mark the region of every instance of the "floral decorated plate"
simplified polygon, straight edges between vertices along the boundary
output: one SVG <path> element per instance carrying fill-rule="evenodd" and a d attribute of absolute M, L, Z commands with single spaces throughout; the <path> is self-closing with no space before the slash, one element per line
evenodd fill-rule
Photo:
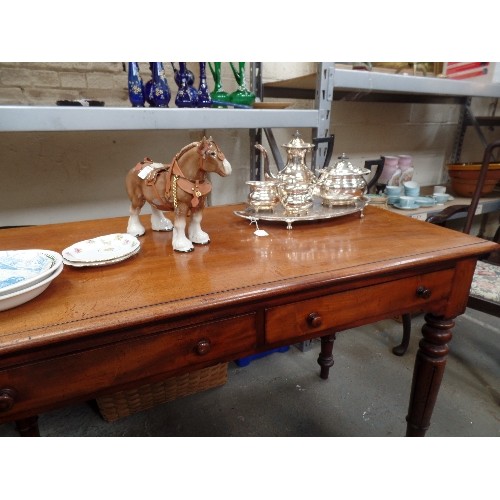
<path fill-rule="evenodd" d="M 22 289 L 30 287 L 42 281 L 50 275 L 61 265 L 63 260 L 61 255 L 55 251 L 36 249 L 29 249 L 27 250 L 16 250 L 0 251 L 0 297 Z"/>
<path fill-rule="evenodd" d="M 140 248 L 140 242 L 136 237 L 125 233 L 116 233 L 93 238 L 78 242 L 63 250 L 62 255 L 67 264 L 78 263 L 87 264 L 94 263 L 115 262 L 119 259 L 125 258 L 134 254 Z"/>
<path fill-rule="evenodd" d="M 105 266 L 114 264 L 120 262 L 129 258 L 138 253 L 141 247 L 138 247 L 131 252 L 125 255 L 112 259 L 100 261 L 84 262 L 70 261 L 63 259 L 64 264 L 75 267 L 90 267 Z"/>

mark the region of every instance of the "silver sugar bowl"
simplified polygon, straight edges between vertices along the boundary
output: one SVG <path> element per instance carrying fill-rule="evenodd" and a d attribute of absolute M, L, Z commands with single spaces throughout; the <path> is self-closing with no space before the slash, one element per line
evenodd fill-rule
<path fill-rule="evenodd" d="M 256 212 L 261 211 L 272 211 L 274 208 L 280 201 L 277 184 L 278 184 L 276 180 L 266 180 L 264 181 L 247 181 L 246 184 L 250 186 L 250 191 L 247 199 L 248 203 Z"/>

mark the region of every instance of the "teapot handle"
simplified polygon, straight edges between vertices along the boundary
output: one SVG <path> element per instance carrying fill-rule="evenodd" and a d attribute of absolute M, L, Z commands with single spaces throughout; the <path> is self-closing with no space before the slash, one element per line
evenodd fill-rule
<path fill-rule="evenodd" d="M 366 192 L 369 193 L 371 188 L 375 185 L 379 178 L 382 172 L 384 165 L 385 159 L 382 155 L 381 158 L 376 160 L 366 160 L 364 166 L 366 168 L 371 170 L 371 167 L 376 165 L 377 167 L 374 175 L 368 184 Z"/>
<path fill-rule="evenodd" d="M 313 138 L 313 143 L 315 146 L 315 152 L 317 149 L 319 144 L 326 142 L 327 144 L 327 152 L 325 158 L 324 164 L 323 164 L 322 168 L 325 168 L 329 163 L 331 159 L 333 151 L 334 141 L 334 135 L 330 135 L 330 136 L 322 138 Z M 313 171 L 316 166 L 315 163 L 315 156 L 313 156 L 312 161 L 312 165 Z"/>

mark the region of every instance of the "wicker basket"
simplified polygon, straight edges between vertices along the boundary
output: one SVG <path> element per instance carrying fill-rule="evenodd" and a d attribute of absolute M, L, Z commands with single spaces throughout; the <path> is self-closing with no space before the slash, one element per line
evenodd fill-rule
<path fill-rule="evenodd" d="M 227 373 L 228 363 L 222 363 L 217 365 L 170 378 L 162 382 L 147 384 L 137 388 L 120 391 L 110 395 L 96 398 L 98 408 L 104 420 L 111 422 L 130 415 L 153 407 L 157 405 L 212 388 L 223 385 L 227 382 Z"/>

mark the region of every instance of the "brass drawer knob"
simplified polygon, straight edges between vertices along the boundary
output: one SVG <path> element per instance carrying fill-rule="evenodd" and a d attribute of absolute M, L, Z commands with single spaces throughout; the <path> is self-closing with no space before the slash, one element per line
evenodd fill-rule
<path fill-rule="evenodd" d="M 203 339 L 199 341 L 198 342 L 195 349 L 198 355 L 204 355 L 210 352 L 212 346 L 211 345 L 210 341 L 206 339 Z"/>
<path fill-rule="evenodd" d="M 17 391 L 12 388 L 4 388 L 0 390 L 0 412 L 5 412 L 10 410 L 13 406 L 16 400 L 17 395 Z"/>
<path fill-rule="evenodd" d="M 423 286 L 419 286 L 416 291 L 417 296 L 420 298 L 426 299 L 430 298 L 431 294 L 431 290 Z"/>
<path fill-rule="evenodd" d="M 322 324 L 322 318 L 318 313 L 314 312 L 313 312 L 309 314 L 307 318 L 307 322 L 310 327 L 316 328 L 321 326 Z"/>

